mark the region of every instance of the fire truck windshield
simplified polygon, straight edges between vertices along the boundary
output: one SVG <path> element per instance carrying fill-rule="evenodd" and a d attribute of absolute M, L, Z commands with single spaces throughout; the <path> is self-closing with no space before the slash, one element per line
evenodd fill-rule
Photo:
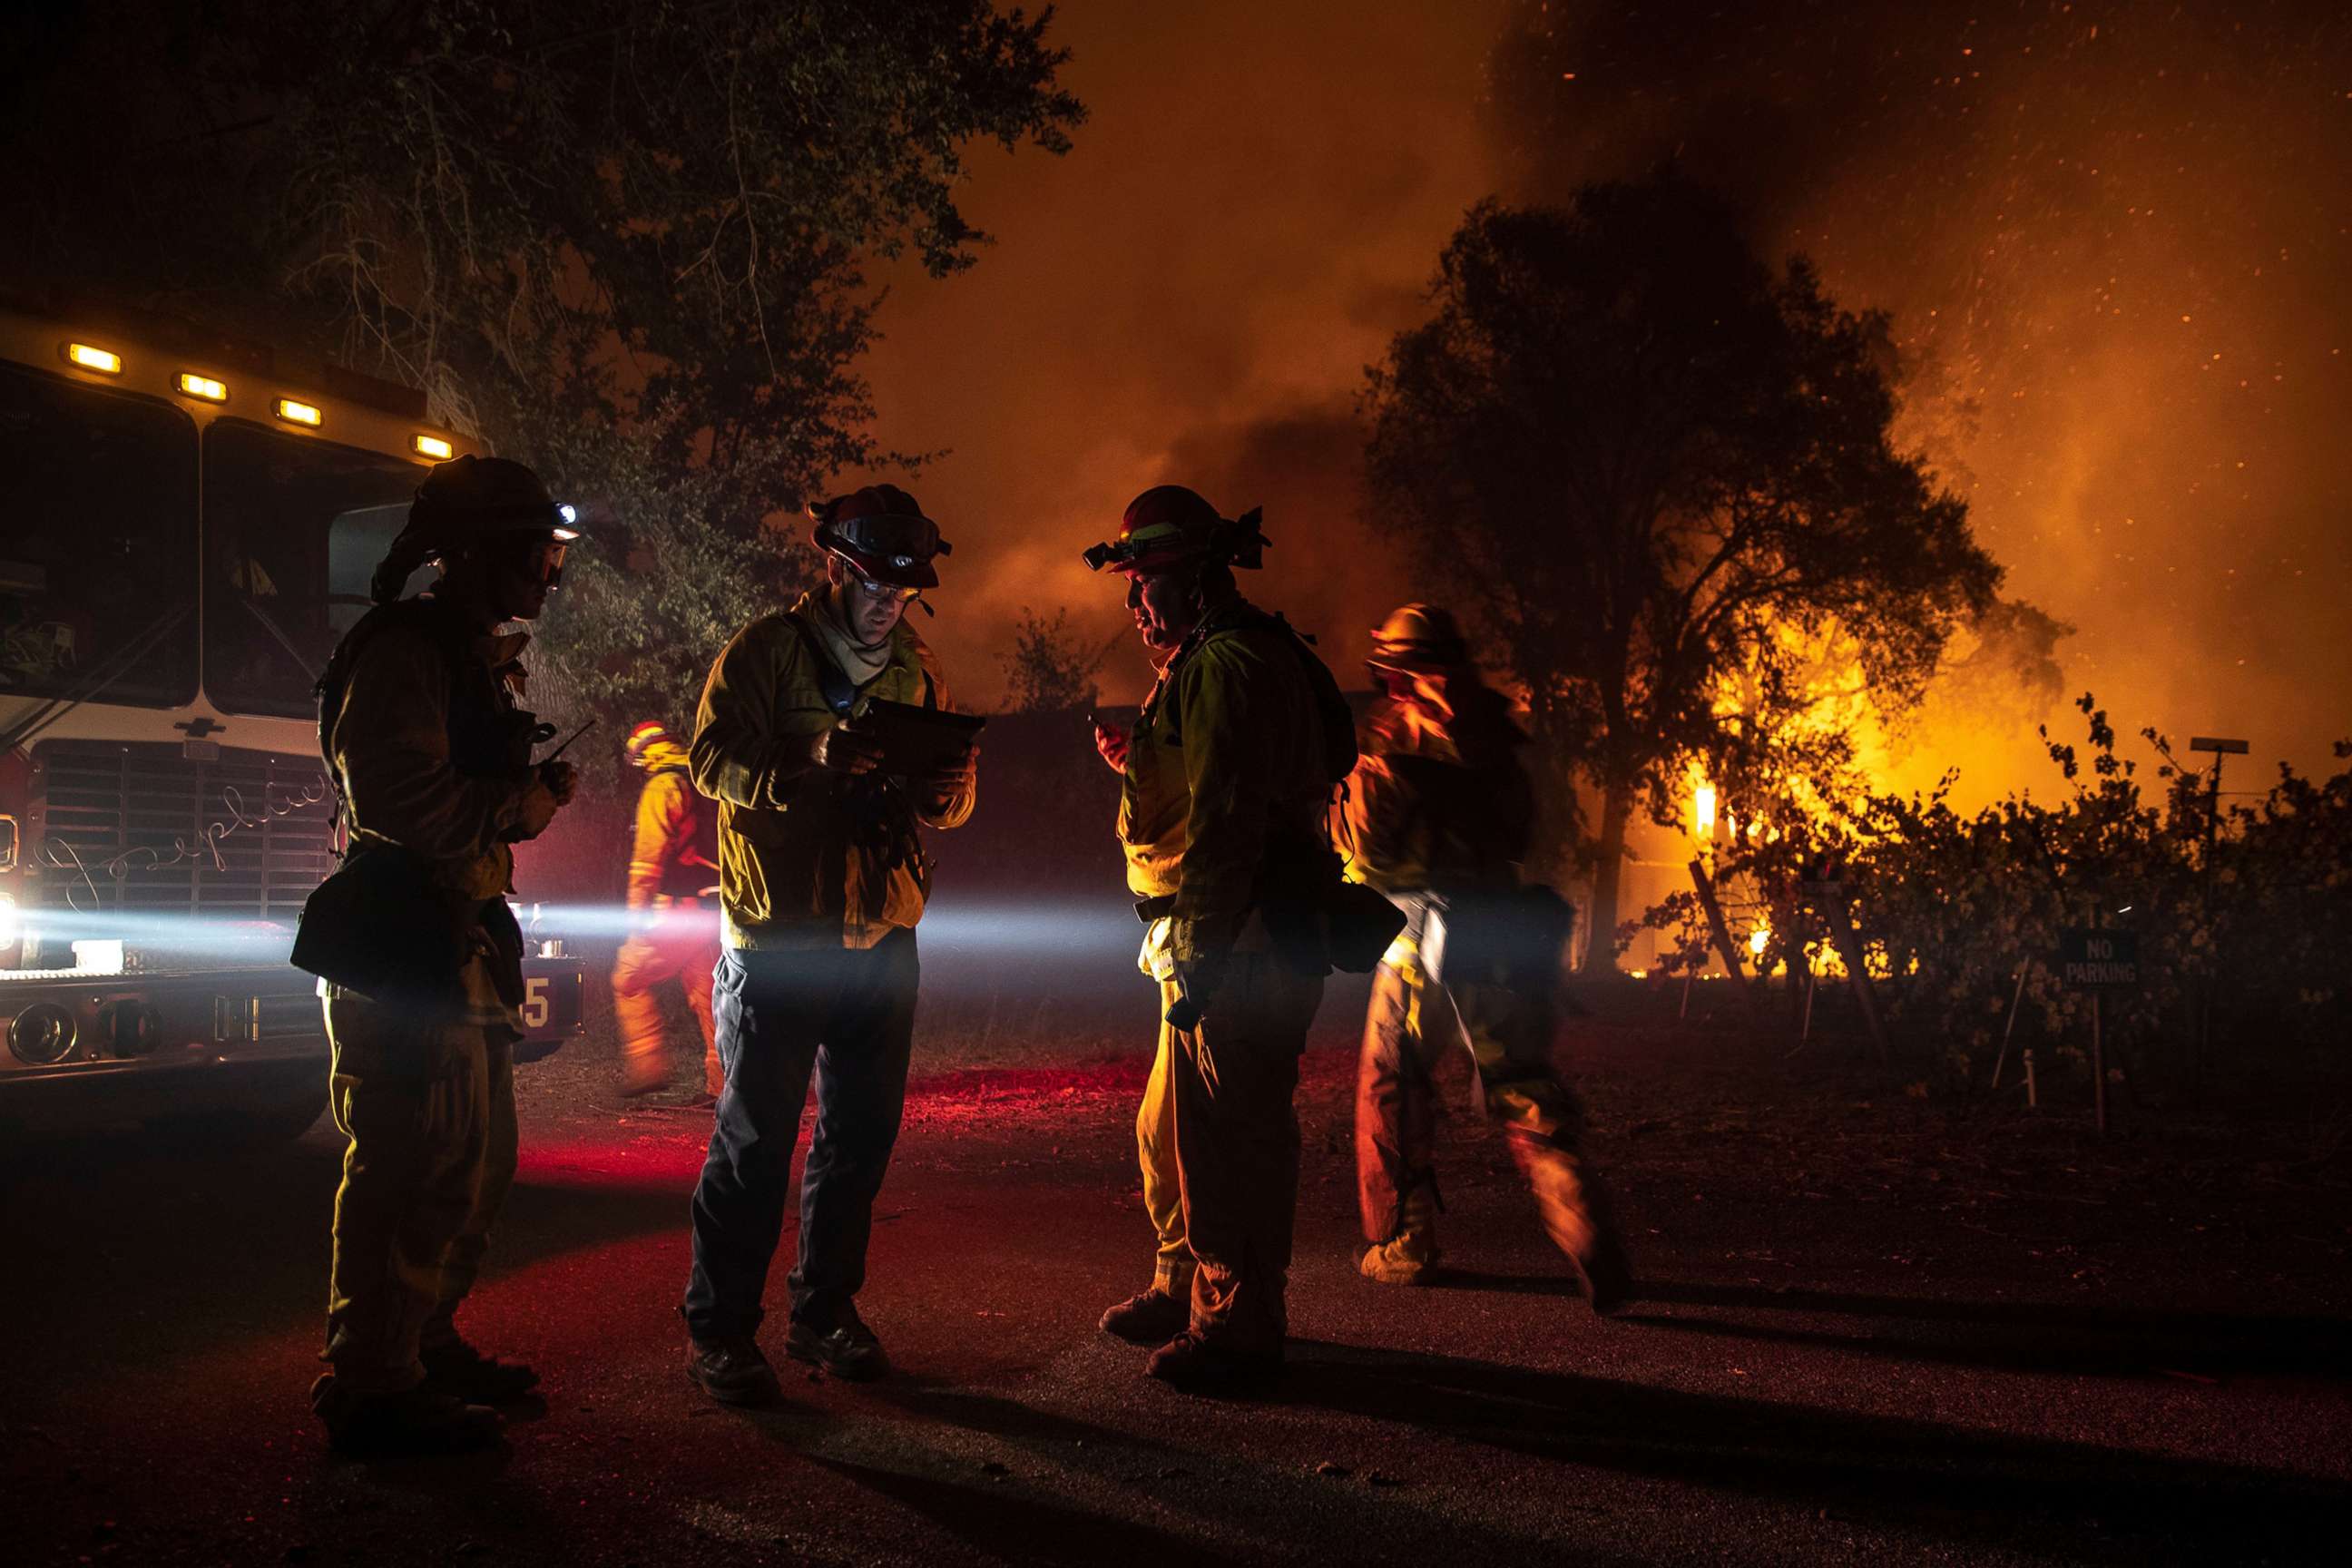
<path fill-rule="evenodd" d="M 290 717 L 312 716 L 314 684 L 339 636 L 365 606 L 368 575 L 400 524 L 424 470 L 413 462 L 224 418 L 208 426 L 205 438 L 205 687 L 211 700 L 224 711 Z"/>
<path fill-rule="evenodd" d="M 197 436 L 192 420 L 167 403 L 12 365 L 0 365 L 0 721 L 14 723 L 40 707 L 86 700 L 170 708 L 194 700 L 196 685 Z"/>

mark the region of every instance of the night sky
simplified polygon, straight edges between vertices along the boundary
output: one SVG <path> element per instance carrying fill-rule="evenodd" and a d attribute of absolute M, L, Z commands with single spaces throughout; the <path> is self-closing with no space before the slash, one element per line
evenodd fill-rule
<path fill-rule="evenodd" d="M 1117 589 L 1076 563 L 1136 489 L 1167 479 L 1196 483 L 1229 510 L 1263 501 L 1276 550 L 1249 591 L 1323 635 L 1327 656 L 1352 672 L 1372 618 L 1412 589 L 1360 521 L 1352 410 L 1363 367 L 1420 309 L 1418 293 L 1463 208 L 1486 193 L 1538 200 L 1672 156 L 1739 203 L 1762 246 L 1809 252 L 1843 304 L 1889 310 L 1916 372 L 1903 434 L 1935 458 L 2021 596 L 2078 628 L 2060 650 L 2069 692 L 2094 689 L 2122 728 L 2249 736 L 2255 759 L 2323 764 L 2352 686 L 2352 382 L 2344 279 L 2352 276 L 2352 22 L 2341 7 L 2243 5 L 1828 5 L 1785 0 L 1731 7 L 1391 3 L 1338 12 L 1223 3 L 1168 9 L 1077 0 L 1056 24 L 1092 117 L 1068 158 L 979 156 L 965 210 L 998 239 L 971 273 L 943 284 L 898 279 L 874 370 L 886 444 L 944 449 L 917 488 L 961 545 L 932 632 L 971 699 L 995 696 L 997 629 L 1022 605 L 1118 630 Z M 2038 778 L 2023 736 L 1963 746 L 1980 788 Z M 1135 696 L 1146 668 L 1124 645 L 1105 673 L 1111 696 Z"/>

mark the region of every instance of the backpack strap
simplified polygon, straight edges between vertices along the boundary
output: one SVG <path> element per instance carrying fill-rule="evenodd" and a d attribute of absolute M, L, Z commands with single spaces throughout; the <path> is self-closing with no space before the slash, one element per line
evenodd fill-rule
<path fill-rule="evenodd" d="M 1354 715 L 1329 668 L 1314 649 L 1312 638 L 1292 627 L 1281 613 L 1260 612 L 1262 625 L 1279 630 L 1287 639 L 1299 659 L 1323 721 L 1326 775 L 1332 784 L 1344 787 L 1359 758 Z"/>
<path fill-rule="evenodd" d="M 817 673 L 820 693 L 826 705 L 838 718 L 848 719 L 855 704 L 857 689 L 847 674 L 824 647 L 822 640 L 798 614 L 787 611 L 783 617 L 793 628 Z"/>

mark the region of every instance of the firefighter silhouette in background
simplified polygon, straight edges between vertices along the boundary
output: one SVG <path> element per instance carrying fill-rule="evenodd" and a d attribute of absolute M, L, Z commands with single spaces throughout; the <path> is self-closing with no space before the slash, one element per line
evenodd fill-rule
<path fill-rule="evenodd" d="M 622 1094 L 634 1098 L 668 1087 L 673 1072 L 662 1006 L 653 989 L 673 976 L 679 981 L 701 1032 L 704 1095 L 714 1101 L 724 1084 L 712 1027 L 712 975 L 719 951 L 716 807 L 692 787 L 688 754 L 658 722 L 646 721 L 633 729 L 626 744 L 626 759 L 646 774 L 637 805 L 626 894 L 632 926 L 610 977 L 624 1052 Z"/>
<path fill-rule="evenodd" d="M 1350 877 L 1387 894 L 1407 920 L 1377 971 L 1360 1063 L 1356 1141 L 1365 1278 L 1392 1285 L 1426 1283 L 1439 1265 L 1433 1066 L 1449 1049 L 1468 1048 L 1487 1116 L 1502 1124 L 1512 1157 L 1533 1194 L 1545 1231 L 1572 1265 L 1595 1311 L 1613 1310 L 1629 1285 L 1625 1255 L 1578 1142 L 1579 1107 L 1552 1066 L 1559 965 L 1570 931 L 1569 910 L 1549 889 L 1523 885 L 1519 872 L 1535 816 L 1532 785 L 1516 752 L 1526 742 L 1503 697 L 1483 684 L 1454 616 L 1440 607 L 1409 604 L 1376 629 L 1370 666 L 1379 697 L 1367 718 L 1344 811 Z"/>

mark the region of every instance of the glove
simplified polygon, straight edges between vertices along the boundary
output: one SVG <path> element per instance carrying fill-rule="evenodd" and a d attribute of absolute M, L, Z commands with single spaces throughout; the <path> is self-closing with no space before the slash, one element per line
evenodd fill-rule
<path fill-rule="evenodd" d="M 514 825 L 506 837 L 509 842 L 534 839 L 545 831 L 561 807 L 570 797 L 569 788 L 561 797 L 551 784 L 544 769 L 532 772 L 517 805 Z"/>
<path fill-rule="evenodd" d="M 1173 980 L 1179 994 L 1163 1014 L 1164 1022 L 1180 1032 L 1189 1033 L 1200 1028 L 1223 982 L 1225 965 L 1223 958 L 1212 960 L 1179 961 Z"/>
<path fill-rule="evenodd" d="M 919 780 L 922 805 L 926 815 L 935 815 L 946 809 L 958 797 L 972 789 L 976 774 L 977 745 L 968 745 L 959 758 L 929 771 Z"/>
<path fill-rule="evenodd" d="M 811 766 L 852 776 L 871 773 L 881 763 L 881 749 L 868 737 L 844 722 L 809 737 L 805 754 Z"/>

